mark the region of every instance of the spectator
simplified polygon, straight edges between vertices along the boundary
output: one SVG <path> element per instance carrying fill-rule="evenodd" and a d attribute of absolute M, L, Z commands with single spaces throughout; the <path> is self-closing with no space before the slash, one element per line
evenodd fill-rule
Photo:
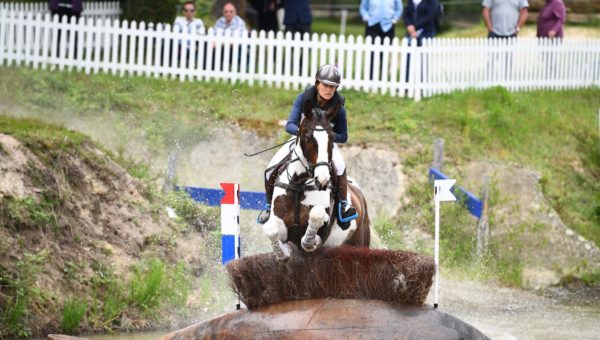
<path fill-rule="evenodd" d="M 190 33 L 202 33 L 204 29 L 204 24 L 202 20 L 194 17 L 196 13 L 196 6 L 194 1 L 185 1 L 182 6 L 183 13 L 183 17 L 180 16 L 175 19 L 173 26 L 176 32 L 183 33 L 183 32 Z"/>
<path fill-rule="evenodd" d="M 182 4 L 183 17 L 177 17 L 173 25 L 173 31 L 175 32 L 193 34 L 191 33 L 200 34 L 204 34 L 204 25 L 202 20 L 194 17 L 196 13 L 196 4 L 192 1 L 187 1 Z M 185 53 L 185 61 L 186 67 L 189 66 L 190 53 L 191 45 L 191 41 L 188 39 L 185 44 L 185 47 L 182 46 L 182 41 L 179 42 L 178 51 L 180 57 L 182 53 Z M 197 59 L 198 47 L 197 43 L 196 46 L 194 58 Z"/>
<path fill-rule="evenodd" d="M 408 0 L 404 13 L 404 22 L 406 26 L 407 34 L 407 38 L 416 39 L 419 46 L 420 46 L 423 38 L 431 38 L 435 36 L 436 32 L 436 20 L 440 6 L 438 0 Z M 493 1 L 491 0 L 483 0 L 486 1 Z"/>
<path fill-rule="evenodd" d="M 387 36 L 391 41 L 395 36 L 395 25 L 400 18 L 403 10 L 402 2 L 399 0 L 361 0 L 359 12 L 365 25 L 365 36 L 369 36 L 373 39 L 380 37 L 382 41 Z"/>
<path fill-rule="evenodd" d="M 371 37 L 374 41 L 376 37 L 381 37 L 381 44 L 386 36 L 391 40 L 395 37 L 395 25 L 400 18 L 401 17 L 403 8 L 401 0 L 361 0 L 359 11 L 363 21 L 365 22 L 365 36 Z M 374 53 L 371 53 L 370 80 L 373 78 L 373 73 Z M 382 72 L 382 64 L 380 63 L 379 71 Z M 383 60 L 383 52 L 380 55 L 380 60 Z"/>
<path fill-rule="evenodd" d="M 294 34 L 298 32 L 302 35 L 305 33 L 311 33 L 311 25 L 313 20 L 309 3 L 309 0 L 284 0 L 284 12 L 285 10 L 284 19 L 285 31 Z"/>
<path fill-rule="evenodd" d="M 246 26 L 243 19 L 237 15 L 237 11 L 235 5 L 231 2 L 226 2 L 223 7 L 223 16 L 216 21 L 214 28 L 217 30 L 221 30 L 225 33 L 229 33 L 233 31 L 246 30 Z"/>
<path fill-rule="evenodd" d="M 70 22 L 71 18 L 74 17 L 78 20 L 80 18 L 83 8 L 82 0 L 49 0 L 49 8 L 51 12 L 52 16 L 57 15 L 59 16 L 59 20 L 63 21 L 62 20 L 64 16 L 67 16 L 67 22 Z M 64 36 L 67 39 L 74 39 L 74 45 L 73 55 L 76 60 L 77 56 L 77 46 L 78 44 L 77 37 L 72 31 Z M 57 43 L 56 41 L 57 47 L 56 52 L 58 56 L 60 50 L 61 38 L 63 28 L 57 30 Z"/>
<path fill-rule="evenodd" d="M 82 0 L 49 0 L 49 8 L 53 16 L 58 14 L 62 18 L 65 14 L 69 19 L 74 16 L 79 19 L 83 10 Z"/>
<path fill-rule="evenodd" d="M 272 31 L 276 32 L 278 31 L 278 27 L 277 10 L 281 7 L 280 0 L 251 0 L 250 2 L 252 6 L 257 12 L 257 20 L 256 31 L 261 31 L 262 30 L 266 32 Z"/>
<path fill-rule="evenodd" d="M 559 38 L 563 38 L 563 27 L 566 17 L 566 9 L 562 0 L 546 0 L 544 7 L 539 11 L 537 22 L 537 37 Z"/>
<path fill-rule="evenodd" d="M 488 33 L 488 38 L 509 38 L 517 36 L 521 28 L 525 23 L 527 19 L 529 6 L 527 0 L 483 0 L 482 5 L 483 7 L 482 14 Z"/>

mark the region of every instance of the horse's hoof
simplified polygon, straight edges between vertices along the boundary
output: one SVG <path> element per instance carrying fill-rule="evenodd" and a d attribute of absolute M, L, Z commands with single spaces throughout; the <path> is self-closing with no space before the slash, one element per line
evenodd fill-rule
<path fill-rule="evenodd" d="M 306 240 L 306 235 L 302 237 L 301 241 L 301 245 L 303 249 L 307 252 L 312 252 L 316 250 L 321 244 L 321 239 L 317 234 L 311 243 Z"/>
<path fill-rule="evenodd" d="M 292 250 L 292 249 L 289 244 L 278 241 L 275 245 L 274 250 L 276 257 L 276 259 L 280 262 L 287 262 L 291 258 Z"/>

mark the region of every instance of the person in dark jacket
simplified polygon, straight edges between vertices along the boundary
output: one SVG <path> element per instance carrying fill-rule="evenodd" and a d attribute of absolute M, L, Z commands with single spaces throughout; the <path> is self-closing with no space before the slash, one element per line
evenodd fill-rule
<path fill-rule="evenodd" d="M 257 12 L 257 23 L 255 28 L 258 32 L 262 30 L 266 32 L 272 31 L 276 32 L 279 30 L 279 26 L 277 18 L 277 10 L 281 7 L 280 0 L 250 0 L 249 2 L 254 8 Z"/>
<path fill-rule="evenodd" d="M 305 102 L 309 101 L 312 107 L 318 107 L 326 111 L 339 105 L 337 113 L 332 117 L 331 124 L 333 125 L 334 141 L 332 152 L 332 159 L 338 180 L 336 189 L 339 205 L 335 211 L 339 211 L 339 220 L 343 223 L 342 228 L 352 220 L 357 218 L 358 214 L 355 208 L 351 207 L 347 200 L 347 180 L 345 164 L 336 143 L 344 143 L 348 140 L 346 110 L 344 105 L 345 99 L 336 91 L 341 81 L 341 73 L 335 65 L 327 64 L 320 67 L 315 77 L 315 85 L 308 88 L 298 95 L 292 107 L 285 130 L 296 137 L 303 114 L 302 112 Z M 263 224 L 267 222 L 270 216 L 273 193 L 276 177 L 273 173 L 277 165 L 281 163 L 290 152 L 290 143 L 286 143 L 275 155 L 268 165 L 265 176 L 266 205 L 257 218 L 258 223 Z"/>
<path fill-rule="evenodd" d="M 435 28 L 436 24 L 435 20 L 439 9 L 439 4 L 438 0 L 408 0 L 403 17 L 407 32 L 407 38 L 417 39 L 418 45 L 421 45 L 422 38 L 431 38 L 435 36 L 436 32 Z"/>
<path fill-rule="evenodd" d="M 298 31 L 300 34 L 311 33 L 311 25 L 313 20 L 309 2 L 309 0 L 285 0 L 283 4 L 284 6 L 284 19 L 285 31 L 294 34 Z"/>
<path fill-rule="evenodd" d="M 78 20 L 82 12 L 83 8 L 82 0 L 49 0 L 49 8 L 53 16 L 58 14 L 61 18 L 65 15 L 70 19 L 74 15 Z"/>

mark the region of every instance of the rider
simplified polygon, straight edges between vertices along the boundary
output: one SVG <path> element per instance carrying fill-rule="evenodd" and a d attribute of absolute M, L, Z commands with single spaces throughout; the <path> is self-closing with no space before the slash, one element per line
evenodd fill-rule
<path fill-rule="evenodd" d="M 359 217 L 356 209 L 350 206 L 347 201 L 347 179 L 344 161 L 336 143 L 344 143 L 348 140 L 346 112 L 344 105 L 345 99 L 337 91 L 341 78 L 340 72 L 336 66 L 331 64 L 327 64 L 320 67 L 315 76 L 315 85 L 308 88 L 296 98 L 290 113 L 286 127 L 286 131 L 293 135 L 297 135 L 301 119 L 303 115 L 302 111 L 305 102 L 309 101 L 312 107 L 318 107 L 324 110 L 332 108 L 340 103 L 338 111 L 331 120 L 333 126 L 334 138 L 332 157 L 338 179 L 337 184 L 337 190 L 339 205 L 337 210 L 339 219 L 344 229 L 348 227 L 350 221 Z M 270 178 L 274 169 L 289 153 L 290 147 L 286 143 L 275 155 L 269 164 L 265 174 L 266 205 L 257 218 L 257 223 L 264 224 L 270 217 L 272 197 L 276 178 Z"/>

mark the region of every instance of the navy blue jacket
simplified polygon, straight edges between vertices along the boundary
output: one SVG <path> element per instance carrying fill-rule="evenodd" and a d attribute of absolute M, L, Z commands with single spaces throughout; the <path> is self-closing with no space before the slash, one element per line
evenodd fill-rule
<path fill-rule="evenodd" d="M 292 26 L 301 24 L 302 25 L 311 24 L 313 20 L 309 4 L 309 0 L 284 0 L 284 8 L 285 12 L 284 17 L 284 25 L 288 25 Z"/>
<path fill-rule="evenodd" d="M 83 7 L 82 0 L 73 0 L 71 1 L 66 1 L 66 2 L 71 4 L 72 6 L 72 11 L 76 13 L 80 13 L 83 11 Z M 59 7 L 59 4 L 63 1 L 57 0 L 50 0 L 49 3 L 49 7 L 52 12 L 57 11 Z"/>
<path fill-rule="evenodd" d="M 302 118 L 302 110 L 304 105 L 304 101 L 314 99 L 305 97 L 310 94 L 315 95 L 315 86 L 312 86 L 304 92 L 299 94 L 294 103 L 290 112 L 286 126 L 286 131 L 293 135 L 297 135 L 301 118 Z M 347 127 L 347 123 L 346 112 L 344 104 L 344 98 L 336 92 L 330 102 L 341 100 L 342 104 L 337 113 L 330 122 L 333 124 L 334 140 L 335 143 L 344 143 L 348 140 Z"/>
<path fill-rule="evenodd" d="M 435 34 L 435 19 L 439 8 L 438 0 L 422 0 L 416 9 L 412 0 L 408 0 L 403 17 L 405 26 L 414 25 L 416 30 L 423 29 L 422 37 L 433 37 Z"/>

